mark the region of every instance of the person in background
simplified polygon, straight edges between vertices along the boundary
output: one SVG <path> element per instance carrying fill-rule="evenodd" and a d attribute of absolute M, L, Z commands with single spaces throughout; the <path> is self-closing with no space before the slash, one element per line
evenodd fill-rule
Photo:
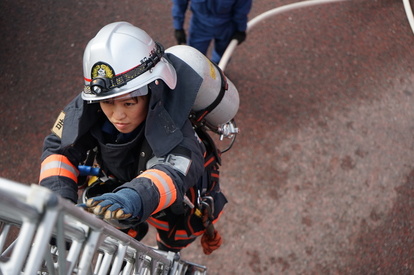
<path fill-rule="evenodd" d="M 178 252 L 206 232 L 206 227 L 216 222 L 227 200 L 220 191 L 218 183 L 208 196 L 214 197 L 210 222 L 207 226 L 203 215 L 196 211 L 199 206 L 196 202 L 201 200 L 197 187 L 205 172 L 204 163 L 205 146 L 196 133 L 189 119 L 189 112 L 193 103 L 190 98 L 197 93 L 203 79 L 186 63 L 172 55 L 167 57 L 161 44 L 156 42 L 144 31 L 126 22 L 116 22 L 104 26 L 86 46 L 83 60 L 84 90 L 66 106 L 59 116 L 50 134 L 44 140 L 41 169 L 39 183 L 101 218 L 127 233 L 132 229 L 137 232 L 136 239 L 141 240 L 148 231 L 148 223 L 157 228 L 157 243 L 160 250 Z M 91 152 L 95 152 L 95 161 L 100 169 L 101 182 L 90 187 L 85 201 L 79 201 L 78 194 L 80 168 Z M 215 230 L 201 239 L 204 252 L 209 254 L 220 246 L 222 241 L 219 233 Z"/>
<path fill-rule="evenodd" d="M 197 49 L 201 52 L 206 55 L 211 42 L 214 41 L 214 46 L 212 53 L 211 60 L 219 65 L 220 60 L 231 40 L 236 39 L 240 45 L 246 38 L 246 31 L 248 19 L 248 14 L 251 10 L 252 0 L 172 0 L 172 15 L 173 19 L 174 35 L 178 44 L 187 44 L 187 36 L 184 28 L 185 16 L 189 3 L 192 14 L 189 25 L 188 45 Z"/>

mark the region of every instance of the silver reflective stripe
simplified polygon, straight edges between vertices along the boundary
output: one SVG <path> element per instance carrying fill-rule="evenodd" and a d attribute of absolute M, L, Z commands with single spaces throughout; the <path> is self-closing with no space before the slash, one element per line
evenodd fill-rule
<path fill-rule="evenodd" d="M 173 189 L 172 191 L 169 185 L 163 177 L 157 173 L 150 170 L 151 171 L 146 171 L 143 175 L 144 178 L 145 176 L 145 174 L 149 174 L 153 176 L 158 179 L 159 183 L 162 185 L 164 190 L 161 190 L 158 188 L 160 192 L 163 191 L 166 197 L 165 203 L 164 204 L 161 209 L 164 209 L 173 203 L 172 196 Z M 162 195 L 161 193 L 160 195 Z"/>
<path fill-rule="evenodd" d="M 147 162 L 147 169 L 151 169 L 153 167 L 158 164 L 166 164 L 170 166 L 181 173 L 185 176 L 186 176 L 190 167 L 192 160 L 185 157 L 174 155 L 175 154 L 170 154 L 165 157 L 161 158 L 154 157 Z"/>
<path fill-rule="evenodd" d="M 55 168 L 62 168 L 71 172 L 75 175 L 78 176 L 78 171 L 72 166 L 60 161 L 53 161 L 43 165 L 41 169 L 41 173 L 42 173 L 47 170 Z"/>

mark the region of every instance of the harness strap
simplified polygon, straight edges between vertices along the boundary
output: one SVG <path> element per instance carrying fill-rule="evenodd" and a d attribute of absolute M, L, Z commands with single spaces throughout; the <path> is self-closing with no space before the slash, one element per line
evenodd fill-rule
<path fill-rule="evenodd" d="M 221 79 L 221 88 L 217 97 L 216 98 L 210 105 L 203 109 L 196 112 L 195 113 L 195 121 L 198 123 L 202 121 L 206 115 L 216 108 L 219 105 L 223 98 L 225 94 L 226 90 L 228 90 L 228 86 L 227 79 L 224 74 L 222 70 L 216 64 L 212 62 L 212 63 L 217 69 L 220 73 Z"/>

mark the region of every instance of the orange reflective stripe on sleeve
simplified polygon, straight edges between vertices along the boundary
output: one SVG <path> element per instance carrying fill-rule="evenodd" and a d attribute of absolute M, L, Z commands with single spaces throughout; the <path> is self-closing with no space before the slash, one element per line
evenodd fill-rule
<path fill-rule="evenodd" d="M 149 169 L 143 173 L 138 176 L 138 178 L 142 177 L 151 180 L 157 188 L 159 192 L 160 196 L 160 200 L 158 205 L 155 211 L 150 215 L 152 215 L 166 208 L 175 202 L 177 196 L 177 192 L 174 184 L 172 179 L 164 172 L 160 170 L 154 169 Z"/>
<path fill-rule="evenodd" d="M 53 176 L 62 176 L 67 177 L 71 179 L 77 183 L 78 180 L 77 177 L 79 173 L 77 169 L 68 159 L 68 158 L 62 155 L 55 154 L 51 155 L 44 160 L 41 165 L 41 169 L 39 182 L 48 177 Z"/>

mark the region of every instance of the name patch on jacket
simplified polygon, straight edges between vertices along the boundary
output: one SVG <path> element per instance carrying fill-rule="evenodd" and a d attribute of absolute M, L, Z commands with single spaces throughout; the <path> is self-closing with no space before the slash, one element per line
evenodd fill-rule
<path fill-rule="evenodd" d="M 62 138 L 63 127 L 63 123 L 64 121 L 65 115 L 64 111 L 61 111 L 61 112 L 56 120 L 56 121 L 52 129 L 52 133 L 53 133 L 60 138 Z"/>

